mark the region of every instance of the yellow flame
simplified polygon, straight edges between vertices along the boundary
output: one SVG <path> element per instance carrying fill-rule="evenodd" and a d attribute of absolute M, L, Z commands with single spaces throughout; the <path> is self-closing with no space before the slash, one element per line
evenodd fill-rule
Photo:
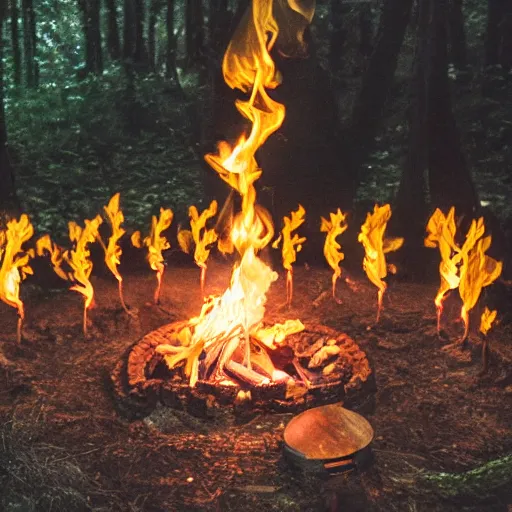
<path fill-rule="evenodd" d="M 477 221 L 473 221 L 462 249 L 462 263 L 460 269 L 460 276 L 459 291 L 463 304 L 461 311 L 461 316 L 465 325 L 464 339 L 469 335 L 469 313 L 476 304 L 483 288 L 493 283 L 501 274 L 503 265 L 502 263 L 485 254 L 491 244 L 492 238 L 490 235 L 482 238 L 478 238 L 485 230 L 482 217 Z"/>
<path fill-rule="evenodd" d="M 497 315 L 497 311 L 495 310 L 492 311 L 486 306 L 484 311 L 481 316 L 480 326 L 479 330 L 485 337 L 491 329 L 493 323 L 495 320 Z"/>
<path fill-rule="evenodd" d="M 64 258 L 71 268 L 72 272 L 68 275 L 76 284 L 71 287 L 70 290 L 76 291 L 84 296 L 85 300 L 85 308 L 89 309 L 93 302 L 94 294 L 94 290 L 90 281 L 90 277 L 93 268 L 93 264 L 90 258 L 89 244 L 95 241 L 98 236 L 99 226 L 104 222 L 98 214 L 93 220 L 86 220 L 83 228 L 73 221 L 68 222 L 69 232 L 69 237 L 74 247 L 64 253 Z"/>
<path fill-rule="evenodd" d="M 291 304 L 293 293 L 293 270 L 292 266 L 296 259 L 296 254 L 302 250 L 302 244 L 306 241 L 306 237 L 301 237 L 295 232 L 292 237 L 292 232 L 299 228 L 305 222 L 305 209 L 299 204 L 297 211 L 292 211 L 290 217 L 283 216 L 284 226 L 280 236 L 271 246 L 277 249 L 282 240 L 282 254 L 283 266 L 287 271 L 287 304 Z"/>
<path fill-rule="evenodd" d="M 151 269 L 156 272 L 157 282 L 157 286 L 154 297 L 155 302 L 158 302 L 162 278 L 165 269 L 164 258 L 162 252 L 172 247 L 166 237 L 161 233 L 169 228 L 173 219 L 173 213 L 171 209 L 160 208 L 160 217 L 152 216 L 152 222 L 150 235 L 141 240 L 141 235 L 139 231 L 134 232 L 131 237 L 131 241 L 134 246 L 140 248 L 144 246 L 148 247 L 148 254 L 147 258 Z"/>
<path fill-rule="evenodd" d="M 203 210 L 200 215 L 195 205 L 189 208 L 189 213 L 191 230 L 180 230 L 178 233 L 178 242 L 183 252 L 187 253 L 191 252 L 192 245 L 195 245 L 194 256 L 194 260 L 199 267 L 205 267 L 211 249 L 211 245 L 217 241 L 217 235 L 213 228 L 207 230 L 206 225 L 208 220 L 216 215 L 217 211 L 217 202 L 214 200 L 207 209 Z"/>
<path fill-rule="evenodd" d="M 0 232 L 0 298 L 7 304 L 13 307 L 17 308 L 20 319 L 24 319 L 24 305 L 19 296 L 20 288 L 20 282 L 29 274 L 33 273 L 28 261 L 35 255 L 33 249 L 23 250 L 22 246 L 26 242 L 33 236 L 33 227 L 27 215 L 23 213 L 19 220 L 13 219 L 7 223 L 6 230 Z"/>
<path fill-rule="evenodd" d="M 118 243 L 121 237 L 125 234 L 125 230 L 120 226 L 124 221 L 124 216 L 122 212 L 119 208 L 120 200 L 120 193 L 116 193 L 110 200 L 107 206 L 103 208 L 109 220 L 112 229 L 112 233 L 105 248 L 105 263 L 117 280 L 121 282 L 122 278 L 117 268 L 120 263 L 120 258 L 122 254 L 122 250 Z"/>
<path fill-rule="evenodd" d="M 404 239 L 400 238 L 385 239 L 384 236 L 388 221 L 392 214 L 390 205 L 387 204 L 380 207 L 375 205 L 373 213 L 368 213 L 365 222 L 361 227 L 361 231 L 358 237 L 358 241 L 362 243 L 365 250 L 365 256 L 363 262 L 363 267 L 369 279 L 378 289 L 378 304 L 377 321 L 378 321 L 382 305 L 382 301 L 387 285 L 383 280 L 387 274 L 387 270 L 385 254 L 398 249 L 403 245 Z"/>
<path fill-rule="evenodd" d="M 462 257 L 461 250 L 455 242 L 456 231 L 455 214 L 455 208 L 451 207 L 446 217 L 440 209 L 436 209 L 428 221 L 426 229 L 427 233 L 424 243 L 425 247 L 434 248 L 438 246 L 441 258 L 439 267 L 440 279 L 440 285 L 434 301 L 437 309 L 437 325 L 438 333 L 440 330 L 441 315 L 443 310 L 443 302 L 446 297 L 447 291 L 458 288 L 460 280 L 458 267 Z"/>
<path fill-rule="evenodd" d="M 326 232 L 326 237 L 323 252 L 328 263 L 334 272 L 332 278 L 332 295 L 335 297 L 336 280 L 341 276 L 340 262 L 344 259 L 344 254 L 341 250 L 341 246 L 336 240 L 337 237 L 347 230 L 348 226 L 345 214 L 338 208 L 337 212 L 334 213 L 330 213 L 330 220 L 321 217 L 321 232 Z"/>
<path fill-rule="evenodd" d="M 217 174 L 235 191 L 241 196 L 241 210 L 233 218 L 230 239 L 239 256 L 239 260 L 234 267 L 229 287 L 221 297 L 212 298 L 206 302 L 200 316 L 191 320 L 194 330 L 189 346 L 185 348 L 169 349 L 173 354 L 181 352 L 179 357 L 172 355 L 172 364 L 186 360 L 186 371 L 190 378 L 190 385 L 194 385 L 197 378 L 198 357 L 202 350 L 207 352 L 222 343 L 222 347 L 216 366 L 214 378 L 225 380 L 223 370 L 240 346 L 244 353 L 242 360 L 245 367 L 251 370 L 251 347 L 250 334 L 262 321 L 265 309 L 266 294 L 272 282 L 277 278 L 277 274 L 258 257 L 257 253 L 271 241 L 274 233 L 272 221 L 269 212 L 256 203 L 255 183 L 261 175 L 255 157 L 256 151 L 283 122 L 285 111 L 284 106 L 271 99 L 266 89 L 276 87 L 281 81 L 269 52 L 278 38 L 279 30 L 274 13 L 282 19 L 285 29 L 281 36 L 282 50 L 287 53 L 294 48 L 303 47 L 303 32 L 314 12 L 314 2 L 308 1 L 303 2 L 279 0 L 253 0 L 227 48 L 222 65 L 225 81 L 229 86 L 250 94 L 246 101 L 238 100 L 236 105 L 241 114 L 252 124 L 248 136 L 242 135 L 233 149 L 225 142 L 219 144 L 218 154 L 209 154 L 204 157 Z"/>

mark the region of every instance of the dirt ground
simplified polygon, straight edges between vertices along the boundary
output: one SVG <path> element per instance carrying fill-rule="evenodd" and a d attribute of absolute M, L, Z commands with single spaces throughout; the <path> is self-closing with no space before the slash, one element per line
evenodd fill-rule
<path fill-rule="evenodd" d="M 375 429 L 373 465 L 364 472 L 329 479 L 293 470 L 282 457 L 282 433 L 291 415 L 256 415 L 223 427 L 160 406 L 145 419 L 131 421 L 116 412 L 108 384 L 108 376 L 127 347 L 160 325 L 199 313 L 199 269 L 169 266 L 164 277 L 161 308 L 150 304 L 156 278 L 142 266 L 125 273 L 126 302 L 138 313 L 133 321 L 119 308 L 116 282 L 106 275 L 94 278 L 97 305 L 90 313 L 90 332 L 86 340 L 81 333 L 82 301 L 78 294 L 34 281 L 23 284 L 27 315 L 22 347 L 15 346 L 16 315 L 14 310 L 0 303 L 0 489 L 0 507 L 8 511 L 54 510 L 185 511 L 205 510 L 342 511 L 372 510 L 389 511 L 511 510 L 512 497 L 507 486 L 491 486 L 477 494 L 464 491 L 450 500 L 422 478 L 426 471 L 463 472 L 512 453 L 512 369 L 505 363 L 512 360 L 511 323 L 503 322 L 488 336 L 493 349 L 488 376 L 480 377 L 481 363 L 477 355 L 465 362 L 440 349 L 447 343 L 436 336 L 433 300 L 437 286 L 396 282 L 389 288 L 380 324 L 374 326 L 376 291 L 362 276 L 355 276 L 355 290 L 342 281 L 337 288 L 344 304 L 338 305 L 329 297 L 330 271 L 319 268 L 297 268 L 295 272 L 295 297 L 288 317 L 324 324 L 349 334 L 367 352 L 376 373 L 377 392 L 359 407 Z M 229 278 L 229 267 L 218 262 L 209 269 L 207 292 L 222 292 Z M 461 324 L 456 322 L 458 307 L 456 300 L 447 303 L 445 320 L 452 340 L 463 332 Z M 268 310 L 276 312 L 285 298 L 285 283 L 282 274 L 271 290 Z M 478 345 L 478 335 L 472 334 L 472 341 Z"/>

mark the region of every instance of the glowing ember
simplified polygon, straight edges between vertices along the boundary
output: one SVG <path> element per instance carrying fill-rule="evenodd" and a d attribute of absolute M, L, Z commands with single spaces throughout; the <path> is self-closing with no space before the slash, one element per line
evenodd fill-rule
<path fill-rule="evenodd" d="M 456 231 L 455 216 L 455 210 L 453 206 L 446 217 L 440 209 L 436 209 L 427 223 L 427 236 L 424 242 L 425 246 L 431 248 L 438 246 L 441 258 L 439 270 L 441 280 L 440 285 L 434 301 L 437 313 L 437 332 L 440 333 L 441 327 L 441 317 L 443 309 L 443 303 L 448 291 L 455 289 L 459 286 L 460 279 L 458 273 L 458 266 L 462 257 L 461 250 L 455 242 Z"/>
<path fill-rule="evenodd" d="M 375 205 L 373 214 L 368 212 L 365 223 L 362 225 L 358 240 L 363 244 L 365 251 L 365 255 L 363 263 L 363 267 L 369 279 L 378 289 L 378 307 L 376 321 L 379 321 L 382 305 L 382 301 L 387 285 L 383 280 L 387 274 L 387 269 L 385 257 L 386 253 L 397 250 L 402 246 L 404 239 L 402 238 L 384 239 L 384 235 L 388 221 L 392 214 L 390 205 L 387 204 L 381 207 Z"/>
<path fill-rule="evenodd" d="M 461 311 L 461 317 L 464 321 L 465 329 L 462 340 L 466 339 L 469 333 L 469 313 L 476 304 L 481 293 L 482 288 L 490 285 L 499 277 L 502 271 L 503 264 L 485 254 L 491 244 L 492 236 L 481 237 L 485 228 L 481 217 L 478 221 L 473 220 L 461 251 L 462 255 L 462 262 L 460 270 L 460 276 L 459 291 L 463 304 Z"/>
<path fill-rule="evenodd" d="M 335 291 L 337 279 L 341 276 L 340 262 L 344 259 L 344 254 L 341 250 L 341 246 L 335 239 L 344 232 L 348 227 L 345 214 L 338 208 L 337 213 L 330 213 L 330 221 L 322 217 L 321 220 L 321 231 L 326 233 L 326 237 L 323 252 L 328 263 L 334 272 L 332 278 L 332 296 L 337 302 L 341 302 L 336 297 Z"/>
<path fill-rule="evenodd" d="M 206 229 L 206 222 L 217 214 L 217 202 L 213 200 L 209 207 L 199 215 L 197 208 L 194 206 L 189 207 L 189 213 L 191 230 L 180 230 L 178 233 L 178 242 L 182 250 L 187 254 L 191 252 L 193 243 L 195 244 L 194 257 L 195 262 L 201 269 L 200 286 L 201 284 L 201 296 L 204 297 L 204 288 L 206 272 L 207 267 L 206 263 L 210 253 L 210 248 L 212 244 L 216 242 L 218 237 L 214 229 Z"/>
<path fill-rule="evenodd" d="M 104 207 L 105 213 L 108 217 L 112 232 L 107 245 L 98 237 L 105 251 L 105 263 L 117 280 L 120 300 L 123 309 L 131 316 L 133 315 L 128 309 L 124 301 L 122 284 L 123 280 L 117 268 L 120 263 L 120 258 L 122 254 L 122 250 L 118 242 L 125 232 L 121 225 L 124 221 L 124 216 L 122 212 L 119 208 L 120 198 L 120 194 L 116 193 L 110 200 L 107 206 Z"/>
<path fill-rule="evenodd" d="M 295 232 L 292 237 L 292 232 L 299 228 L 305 222 L 305 209 L 299 204 L 297 211 L 292 211 L 290 217 L 283 217 L 284 226 L 280 236 L 271 246 L 277 249 L 282 240 L 282 252 L 283 266 L 287 271 L 286 289 L 287 293 L 287 299 L 286 304 L 291 305 L 293 294 L 293 264 L 296 260 L 296 253 L 301 251 L 302 245 L 306 240 L 306 237 L 300 237 Z"/>
<path fill-rule="evenodd" d="M 222 179 L 241 196 L 241 210 L 233 217 L 230 239 L 240 258 L 234 267 L 229 287 L 222 296 L 208 299 L 199 316 L 189 321 L 190 336 L 181 335 L 187 344 L 158 346 L 158 351 L 163 354 L 170 369 L 183 362 L 191 387 L 197 382 L 199 355 L 204 352 L 202 364 L 205 377 L 217 382 L 231 383 L 226 371 L 254 384 L 267 384 L 270 378 L 253 370 L 251 360 L 257 357 L 268 362 L 259 362 L 269 370 L 268 357 L 255 347 L 256 340 L 250 335 L 259 328 L 264 316 L 267 290 L 278 275 L 256 255 L 273 239 L 274 230 L 270 213 L 256 203 L 255 183 L 261 175 L 255 157 L 256 151 L 283 122 L 285 111 L 284 106 L 271 99 L 266 89 L 278 86 L 280 79 L 269 53 L 277 39 L 279 30 L 274 11 L 283 17 L 283 24 L 286 29 L 282 35 L 283 49 L 289 50 L 293 33 L 294 47 L 303 46 L 303 32 L 311 18 L 314 10 L 312 1 L 306 8 L 279 0 L 254 0 L 236 31 L 225 53 L 223 64 L 224 78 L 229 86 L 251 94 L 247 101 L 237 100 L 236 105 L 241 114 L 252 123 L 248 137 L 242 135 L 233 149 L 226 143 L 219 144 L 219 153 L 206 155 L 206 160 Z M 279 378 L 288 378 L 282 371 Z"/>
<path fill-rule="evenodd" d="M 17 309 L 18 315 L 17 342 L 21 343 L 21 334 L 22 324 L 24 317 L 24 305 L 20 298 L 20 282 L 25 278 L 27 274 L 32 274 L 32 270 L 29 264 L 30 258 L 34 257 L 34 251 L 31 249 L 26 251 L 21 247 L 33 236 L 33 227 L 27 215 L 23 214 L 19 220 L 14 219 L 8 222 L 6 231 L 0 230 L 0 298 L 7 304 Z"/>
<path fill-rule="evenodd" d="M 83 323 L 83 333 L 87 335 L 87 310 L 93 305 L 94 291 L 93 287 L 90 281 L 90 276 L 92 272 L 93 266 L 90 256 L 89 244 L 94 242 L 99 236 L 98 230 L 103 221 L 99 215 L 91 220 L 85 220 L 85 224 L 83 228 L 71 220 L 68 224 L 70 241 L 74 244 L 74 248 L 64 252 L 56 245 L 51 242 L 50 238 L 47 234 L 37 241 L 36 246 L 38 255 L 42 255 L 46 252 L 50 253 L 51 257 L 51 261 L 55 272 L 63 279 L 76 283 L 69 289 L 80 293 L 84 298 Z M 65 262 L 70 268 L 72 272 L 68 272 L 62 269 L 62 264 Z"/>
<path fill-rule="evenodd" d="M 165 236 L 161 233 L 169 228 L 173 219 L 173 210 L 160 208 L 160 217 L 152 216 L 152 223 L 150 235 L 141 241 L 141 235 L 139 231 L 134 232 L 131 237 L 132 244 L 136 247 L 141 248 L 145 245 L 148 249 L 148 261 L 152 270 L 156 271 L 157 282 L 157 286 L 154 293 L 154 303 L 157 304 L 159 303 L 160 292 L 163 274 L 165 269 L 164 258 L 162 252 L 170 248 L 170 244 Z"/>

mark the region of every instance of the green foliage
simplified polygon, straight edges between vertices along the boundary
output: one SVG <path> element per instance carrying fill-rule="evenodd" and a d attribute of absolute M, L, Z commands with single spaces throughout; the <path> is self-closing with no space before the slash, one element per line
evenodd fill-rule
<path fill-rule="evenodd" d="M 132 88 L 121 68 L 110 67 L 102 78 L 91 78 L 78 83 L 71 80 L 61 87 L 44 87 L 9 102 L 7 113 L 11 151 L 17 167 L 17 187 L 26 211 L 31 215 L 37 229 L 64 235 L 68 220 L 78 221 L 97 213 L 113 194 L 119 190 L 128 227 L 145 225 L 151 214 L 157 212 L 160 206 L 170 207 L 185 218 L 188 206 L 200 200 L 199 165 L 188 143 L 188 129 L 183 102 L 177 100 L 163 79 L 154 75 L 136 78 Z"/>

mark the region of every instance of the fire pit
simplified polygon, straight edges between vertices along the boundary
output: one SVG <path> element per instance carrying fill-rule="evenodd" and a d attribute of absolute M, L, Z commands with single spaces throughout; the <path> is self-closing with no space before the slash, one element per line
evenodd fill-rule
<path fill-rule="evenodd" d="M 183 364 L 170 370 L 165 361 L 165 348 L 176 342 L 178 334 L 188 326 L 188 322 L 174 322 L 149 333 L 128 350 L 117 364 L 111 376 L 117 404 L 119 409 L 130 416 L 143 416 L 149 414 L 159 403 L 182 410 L 199 417 L 218 417 L 227 411 L 233 412 L 250 410 L 257 411 L 296 412 L 318 405 L 343 401 L 345 405 L 353 405 L 374 390 L 374 376 L 366 355 L 350 337 L 321 325 L 309 325 L 300 332 L 288 335 L 281 344 L 269 349 L 255 336 L 251 336 L 252 366 L 250 370 L 242 364 L 243 351 L 238 349 L 221 374 L 210 373 L 206 357 L 198 357 L 197 381 L 191 386 Z"/>

